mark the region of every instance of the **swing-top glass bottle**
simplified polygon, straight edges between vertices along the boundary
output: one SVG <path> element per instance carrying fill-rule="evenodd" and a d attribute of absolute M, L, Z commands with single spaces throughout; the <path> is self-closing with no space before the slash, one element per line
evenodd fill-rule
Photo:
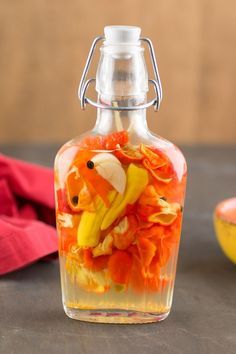
<path fill-rule="evenodd" d="M 159 321 L 166 318 L 171 308 L 182 220 L 186 178 L 186 165 L 184 157 L 175 145 L 149 131 L 146 120 L 146 110 L 151 105 L 158 111 L 162 97 L 162 90 L 153 47 L 149 39 L 140 37 L 141 30 L 137 27 L 123 26 L 107 26 L 105 30 L 105 37 L 97 37 L 93 42 L 82 77 L 79 90 L 82 109 L 89 103 L 97 108 L 97 119 L 94 129 L 66 143 L 58 152 L 55 163 L 55 185 L 57 226 L 59 237 L 59 251 L 63 304 L 66 314 L 73 319 L 96 322 L 123 323 L 145 323 Z M 102 41 L 100 61 L 95 79 L 86 80 L 95 46 Z M 149 47 L 155 79 L 149 80 L 144 55 L 143 43 Z M 88 86 L 96 82 L 97 102 L 91 100 L 86 94 Z M 146 100 L 150 84 L 154 86 L 156 97 L 150 101 Z"/>

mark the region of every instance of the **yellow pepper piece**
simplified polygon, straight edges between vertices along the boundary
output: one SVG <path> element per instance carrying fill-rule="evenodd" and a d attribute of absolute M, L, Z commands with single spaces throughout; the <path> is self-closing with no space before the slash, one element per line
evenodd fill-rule
<path fill-rule="evenodd" d="M 124 195 L 118 194 L 113 202 L 111 206 L 105 215 L 101 225 L 101 230 L 106 230 L 115 220 L 123 211 L 128 204 L 134 204 L 137 200 L 145 188 L 148 183 L 148 173 L 145 168 L 138 167 L 134 164 L 130 164 L 127 171 L 127 180 L 126 189 Z"/>
<path fill-rule="evenodd" d="M 104 203 L 102 199 L 98 195 L 95 200 L 95 207 L 96 211 L 94 212 L 84 211 L 82 214 L 77 233 L 77 242 L 79 246 L 84 247 L 94 247 L 98 245 L 101 231 L 100 229 L 103 218 L 109 209 Z M 114 199 L 117 193 L 115 190 L 114 190 L 109 193 L 108 198 L 111 204 Z"/>

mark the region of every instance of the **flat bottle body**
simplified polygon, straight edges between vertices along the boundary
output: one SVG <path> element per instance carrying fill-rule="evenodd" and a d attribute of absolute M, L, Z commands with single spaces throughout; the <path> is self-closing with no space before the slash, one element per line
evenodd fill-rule
<path fill-rule="evenodd" d="M 116 323 L 143 323 L 159 321 L 167 317 L 171 308 L 181 230 L 187 170 L 184 157 L 175 145 L 150 133 L 147 129 L 133 120 L 124 125 L 121 130 L 110 127 L 106 132 L 94 130 L 76 138 L 63 146 L 58 153 L 55 162 L 55 188 L 57 225 L 59 237 L 59 252 L 63 303 L 65 311 L 69 317 L 86 321 Z"/>

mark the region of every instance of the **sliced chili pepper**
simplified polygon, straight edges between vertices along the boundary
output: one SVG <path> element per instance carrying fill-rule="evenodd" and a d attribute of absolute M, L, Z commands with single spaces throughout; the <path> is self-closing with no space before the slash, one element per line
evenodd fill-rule
<path fill-rule="evenodd" d="M 150 148 L 150 149 L 159 156 L 165 161 L 166 161 L 166 164 L 161 167 L 160 166 L 160 170 L 164 172 L 168 175 L 172 177 L 174 177 L 176 174 L 173 164 L 169 157 L 161 150 L 157 148 L 153 147 Z M 170 155 L 171 157 L 171 153 L 170 151 Z"/>
<path fill-rule="evenodd" d="M 122 148 L 123 149 L 117 150 L 115 150 L 114 155 L 124 164 L 128 164 L 132 162 L 137 162 L 135 163 L 141 162 L 144 156 L 137 148 L 132 147 L 128 145 L 127 145 Z"/>
<path fill-rule="evenodd" d="M 140 145 L 140 150 L 143 155 L 145 156 L 149 163 L 150 168 L 154 169 L 159 168 L 167 164 L 166 158 L 165 160 L 162 156 L 161 156 L 154 152 L 149 148 L 143 144 Z"/>
<path fill-rule="evenodd" d="M 146 169 L 148 169 L 152 176 L 159 182 L 167 183 L 171 182 L 174 175 L 173 172 L 173 167 L 167 157 L 163 156 L 163 152 L 149 148 L 142 144 L 141 145 L 140 149 L 143 154 L 145 157 L 143 160 L 143 164 Z"/>
<path fill-rule="evenodd" d="M 171 182 L 172 178 L 168 178 L 168 176 L 164 173 L 156 169 L 154 171 L 152 165 L 148 159 L 144 159 L 143 162 L 144 167 L 149 170 L 149 171 L 154 178 L 158 181 L 160 182 L 167 183 Z"/>

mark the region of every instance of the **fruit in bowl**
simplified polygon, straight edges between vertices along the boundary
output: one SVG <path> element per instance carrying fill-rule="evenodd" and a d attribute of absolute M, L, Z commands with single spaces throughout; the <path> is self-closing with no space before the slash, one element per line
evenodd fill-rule
<path fill-rule="evenodd" d="M 214 216 L 214 224 L 217 237 L 219 243 L 222 249 L 225 254 L 232 262 L 236 264 L 236 197 L 234 198 L 226 199 L 221 202 L 216 206 Z"/>

